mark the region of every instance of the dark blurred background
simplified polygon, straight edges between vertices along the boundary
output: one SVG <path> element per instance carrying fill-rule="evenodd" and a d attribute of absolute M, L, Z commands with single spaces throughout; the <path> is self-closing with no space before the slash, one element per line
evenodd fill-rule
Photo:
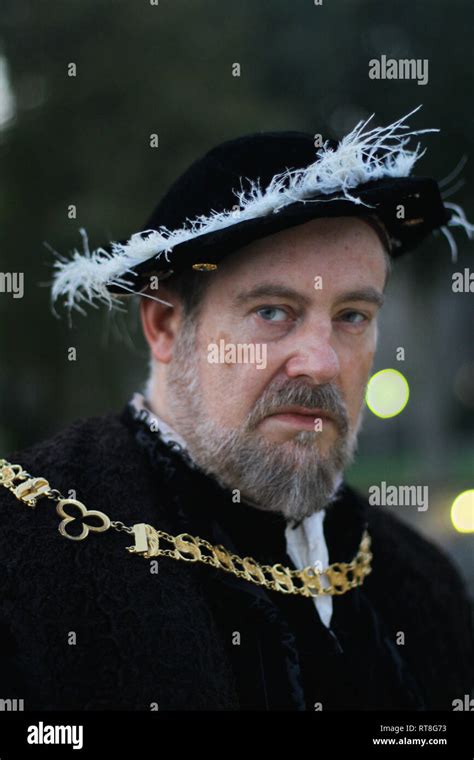
<path fill-rule="evenodd" d="M 72 328 L 60 306 L 61 320 L 52 315 L 48 285 L 53 257 L 44 242 L 63 254 L 82 247 L 79 228 L 86 228 L 92 246 L 127 237 L 141 228 L 168 185 L 197 156 L 224 139 L 259 130 L 298 129 L 340 138 L 359 121 L 376 111 L 375 124 L 387 124 L 422 103 L 424 108 L 409 121 L 412 128 L 439 127 L 442 132 L 421 138 L 429 150 L 417 166 L 417 173 L 446 178 L 465 155 L 471 158 L 462 171 L 462 182 L 449 200 L 461 204 L 472 222 L 474 218 L 474 145 L 472 40 L 474 36 L 474 6 L 462 0 L 324 0 L 320 7 L 311 0 L 160 0 L 156 6 L 145 0 L 2 1 L 0 15 L 0 272 L 25 272 L 25 294 L 21 300 L 0 292 L 0 455 L 34 443 L 77 418 L 119 409 L 146 378 L 148 360 L 133 304 L 127 315 L 113 316 L 104 309 L 73 316 Z M 459 261 L 453 264 L 447 240 L 438 235 L 396 264 L 382 318 L 379 349 L 374 371 L 392 366 L 405 374 L 412 396 L 401 415 L 381 420 L 368 411 L 357 459 L 348 480 L 366 493 L 369 485 L 381 483 L 430 485 L 430 502 L 426 513 L 411 507 L 389 507 L 447 549 L 473 589 L 472 534 L 457 532 L 449 516 L 454 496 L 473 487 L 474 370 L 472 293 L 452 293 L 451 273 L 474 267 L 474 244 L 458 231 Z M 425 86 L 406 80 L 371 80 L 368 76 L 369 59 L 386 57 L 429 59 L 429 83 Z M 159 148 L 149 147 L 151 133 L 159 134 Z M 68 361 L 68 347 L 77 348 L 77 362 Z M 405 362 L 396 361 L 396 348 L 405 348 Z M 67 218 L 70 203 L 77 207 L 77 219 Z M 231 76 L 233 63 L 241 64 L 241 77 Z M 77 64 L 77 77 L 68 77 L 69 63 Z"/>

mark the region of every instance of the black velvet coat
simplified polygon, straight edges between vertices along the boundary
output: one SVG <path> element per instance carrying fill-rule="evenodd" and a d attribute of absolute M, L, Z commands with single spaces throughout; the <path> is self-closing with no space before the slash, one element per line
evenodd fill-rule
<path fill-rule="evenodd" d="M 469 693 L 472 656 L 469 603 L 458 574 L 442 552 L 393 517 L 369 505 L 346 486 L 338 499 L 328 510 L 324 523 L 330 562 L 351 560 L 356 552 L 366 523 L 372 536 L 373 570 L 362 586 L 335 598 L 331 630 L 324 628 L 310 599 L 268 591 L 210 566 L 157 557 L 158 574 L 151 572 L 151 562 L 124 550 L 134 537 L 111 530 L 74 543 L 60 536 L 54 502 L 42 499 L 33 511 L 0 487 L 0 698 L 24 698 L 25 709 L 216 710 L 452 709 L 452 701 Z M 174 534 L 186 531 L 263 562 L 293 565 L 285 550 L 284 519 L 232 501 L 232 494 L 195 468 L 134 418 L 127 406 L 121 414 L 80 420 L 52 438 L 7 458 L 22 465 L 33 475 L 43 475 L 68 497 L 72 488 L 89 509 L 98 509 L 127 525 L 143 521 Z"/>

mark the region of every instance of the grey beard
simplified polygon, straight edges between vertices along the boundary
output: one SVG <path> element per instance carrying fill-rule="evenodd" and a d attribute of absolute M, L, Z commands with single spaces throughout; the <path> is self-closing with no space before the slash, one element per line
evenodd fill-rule
<path fill-rule="evenodd" d="M 242 425 L 236 429 L 224 429 L 210 420 L 202 406 L 195 343 L 197 328 L 195 322 L 183 325 L 174 348 L 173 360 L 170 366 L 167 399 L 176 429 L 187 443 L 189 454 L 201 470 L 214 477 L 223 488 L 239 491 L 242 499 L 263 510 L 280 513 L 288 519 L 298 521 L 327 506 L 337 488 L 342 472 L 351 462 L 356 449 L 357 431 L 350 432 L 345 406 L 338 389 L 332 385 L 309 386 L 296 381 L 287 381 L 283 387 L 273 385 L 266 389 Z M 318 431 L 299 431 L 291 440 L 278 444 L 268 441 L 256 431 L 256 427 L 269 411 L 287 404 L 297 404 L 331 411 L 336 417 L 339 435 L 328 454 L 323 458 L 318 451 Z"/>

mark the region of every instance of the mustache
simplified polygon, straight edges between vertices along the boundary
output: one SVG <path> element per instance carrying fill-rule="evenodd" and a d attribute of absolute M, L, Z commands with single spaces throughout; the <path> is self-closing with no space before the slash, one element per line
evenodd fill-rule
<path fill-rule="evenodd" d="M 293 381 L 279 387 L 268 387 L 256 403 L 247 420 L 247 429 L 253 429 L 268 415 L 276 412 L 281 407 L 289 405 L 297 405 L 321 410 L 332 414 L 341 435 L 346 435 L 349 431 L 349 419 L 345 403 L 340 390 L 333 384 L 324 384 L 313 386 Z"/>

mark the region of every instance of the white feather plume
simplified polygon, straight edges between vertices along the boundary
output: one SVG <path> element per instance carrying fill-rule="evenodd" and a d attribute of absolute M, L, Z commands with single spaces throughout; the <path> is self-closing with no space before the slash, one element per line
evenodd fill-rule
<path fill-rule="evenodd" d="M 131 290 L 125 276 L 135 276 L 133 268 L 153 257 L 158 260 L 163 256 L 168 260 L 167 254 L 177 245 L 213 231 L 221 230 L 236 223 L 269 215 L 294 202 L 325 202 L 321 199 L 311 200 L 314 195 L 340 193 L 336 198 L 362 204 L 359 198 L 351 194 L 351 190 L 363 183 L 388 177 L 408 177 L 416 161 L 424 154 L 418 143 L 413 151 L 406 147 L 414 136 L 440 130 L 430 129 L 410 131 L 405 123 L 412 114 L 419 110 L 420 106 L 390 125 L 366 130 L 373 117 L 359 122 L 351 132 L 342 139 L 336 148 L 330 148 L 327 142 L 316 151 L 314 162 L 304 168 L 286 171 L 274 176 L 269 184 L 262 189 L 259 182 L 246 178 L 250 189 L 234 191 L 239 207 L 196 217 L 177 229 L 146 230 L 136 233 L 125 243 L 114 243 L 110 253 L 101 248 L 90 251 L 85 230 L 81 228 L 83 251 L 74 250 L 68 260 L 59 255 L 53 266 L 52 302 L 61 298 L 68 309 L 76 309 L 84 313 L 81 305 L 102 302 L 111 308 L 121 302 L 119 297 L 110 293 L 108 285 L 119 285 L 125 290 Z M 473 227 L 466 220 L 461 208 L 457 206 L 448 226 L 462 226 L 471 238 Z M 456 251 L 455 242 L 445 226 L 442 230 Z"/>

